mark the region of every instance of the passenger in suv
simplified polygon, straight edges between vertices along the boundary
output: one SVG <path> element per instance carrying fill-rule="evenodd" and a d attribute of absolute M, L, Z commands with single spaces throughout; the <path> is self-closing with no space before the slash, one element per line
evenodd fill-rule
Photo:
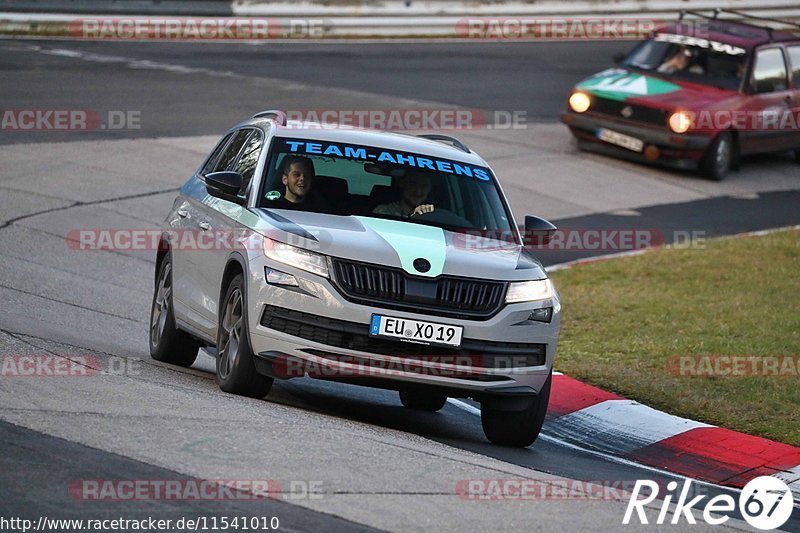
<path fill-rule="evenodd" d="M 276 191 L 270 191 L 266 197 L 272 202 L 275 208 L 288 209 L 297 209 L 301 208 L 310 211 L 317 211 L 321 207 L 316 194 L 312 192 L 315 178 L 315 172 L 313 162 L 307 157 L 287 155 L 281 163 L 281 182 L 284 188 L 284 192 L 282 196 Z"/>

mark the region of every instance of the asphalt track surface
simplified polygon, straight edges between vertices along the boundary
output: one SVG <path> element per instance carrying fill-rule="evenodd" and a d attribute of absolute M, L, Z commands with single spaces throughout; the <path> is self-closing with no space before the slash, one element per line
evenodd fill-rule
<path fill-rule="evenodd" d="M 486 110 L 523 110 L 537 126 L 552 132 L 567 90 L 577 80 L 607 65 L 606 58 L 630 45 L 615 43 L 370 43 L 249 45 L 0 41 L 0 95 L 6 109 L 55 109 L 140 110 L 142 129 L 80 133 L 1 133 L 0 145 L 7 162 L 0 169 L 4 197 L 0 233 L 2 244 L 0 342 L 3 354 L 93 354 L 100 363 L 121 356 L 142 365 L 133 376 L 107 376 L 85 383 L 1 381 L 0 433 L 5 451 L 0 472 L 0 508 L 3 516 L 126 517 L 235 514 L 280 516 L 283 530 L 342 529 L 419 529 L 447 524 L 449 529 L 495 525 L 501 530 L 531 528 L 531 520 L 544 530 L 589 528 L 614 530 L 625 507 L 571 502 L 538 502 L 519 510 L 492 503 L 454 503 L 453 483 L 438 485 L 424 476 L 465 469 L 455 480 L 476 475 L 463 465 L 482 467 L 480 477 L 555 476 L 586 480 L 673 479 L 669 476 L 545 439 L 524 450 L 495 447 L 485 442 L 478 417 L 449 404 L 438 414 L 411 412 L 400 407 L 394 393 L 305 379 L 277 383 L 265 401 L 233 399 L 215 389 L 212 358 L 204 352 L 191 370 L 171 369 L 148 360 L 145 334 L 152 276 L 152 258 L 132 253 L 77 257 L 62 253 L 64 233 L 73 226 L 158 223 L 170 205 L 175 189 L 213 140 L 205 138 L 199 147 L 158 139 L 215 135 L 259 108 L 369 108 L 437 105 Z M 751 159 L 739 177 L 720 187 L 687 176 L 592 156 L 588 159 L 608 175 L 630 174 L 664 187 L 682 186 L 671 201 L 653 196 L 608 211 L 574 208 L 564 194 L 550 216 L 563 228 L 656 228 L 668 237 L 675 230 L 702 231 L 708 237 L 800 223 L 800 170 L 781 154 Z M 74 479 L 244 478 L 323 479 L 327 497 L 317 501 L 252 503 L 244 502 L 77 502 L 64 495 L 64 487 Z M 103 175 L 105 165 L 91 149 L 93 141 L 123 143 L 96 145 L 108 160 L 122 160 L 118 195 L 105 189 L 97 176 L 79 176 L 76 160 Z M 598 253 L 586 250 L 547 253 L 542 260 L 550 264 Z M 183 438 L 206 454 L 178 455 L 170 446 Z M 502 147 L 489 146 L 488 161 L 503 160 Z M 797 512 L 784 529 L 800 530 Z M 436 508 L 448 509 L 452 517 L 433 517 Z M 387 463 L 369 460 L 382 449 Z M 222 446 L 205 451 L 203 438 Z M 475 142 L 486 141 L 486 132 L 477 132 Z M 387 509 L 396 509 L 392 516 L 375 516 Z M 144 146 L 151 152 L 130 157 Z M 710 495 L 726 490 L 708 486 Z M 414 450 L 410 459 L 397 450 Z M 175 162 L 170 147 L 184 159 Z"/>
<path fill-rule="evenodd" d="M 148 126 L 137 132 L 123 132 L 123 136 L 182 136 L 221 132 L 242 118 L 279 100 L 290 102 L 293 82 L 320 87 L 318 99 L 292 102 L 296 109 L 316 109 L 339 105 L 336 95 L 325 95 L 327 87 L 484 110 L 523 110 L 530 119 L 555 121 L 564 104 L 567 91 L 581 77 L 608 63 L 615 52 L 629 49 L 630 43 L 597 43 L 572 46 L 557 43 L 523 44 L 517 43 L 463 44 L 429 43 L 340 43 L 336 44 L 274 43 L 259 46 L 210 43 L 110 43 L 51 41 L 47 47 L 106 56 L 91 67 L 93 83 L 87 85 L 81 69 L 76 71 L 67 56 L 0 54 L 0 69 L 14 76 L 2 79 L 3 97 L 25 109 L 47 101 L 50 105 L 82 106 L 100 110 L 117 109 L 142 110 L 142 123 Z M 120 76 L 120 64 L 138 60 L 164 65 L 180 65 L 196 71 L 177 81 L 162 70 L 142 68 L 133 76 Z M 261 76 L 285 80 L 285 94 L 262 92 L 240 79 Z M 28 142 L 29 138 L 53 140 L 53 134 L 20 136 L 12 142 Z M 102 132 L 97 137 L 114 137 L 114 132 Z"/>

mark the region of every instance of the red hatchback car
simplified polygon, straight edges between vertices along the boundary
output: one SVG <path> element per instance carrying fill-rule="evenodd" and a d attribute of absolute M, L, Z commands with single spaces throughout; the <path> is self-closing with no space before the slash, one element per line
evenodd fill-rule
<path fill-rule="evenodd" d="M 685 11 L 676 23 L 657 29 L 650 38 L 640 43 L 626 56 L 619 54 L 614 58 L 618 66 L 599 73 L 579 83 L 573 90 L 561 118 L 576 138 L 580 148 L 643 162 L 650 162 L 681 169 L 698 170 L 711 179 L 721 180 L 731 168 L 738 168 L 741 155 L 792 150 L 800 163 L 800 37 L 791 32 L 719 17 L 720 11 L 750 18 L 745 14 L 728 10 L 716 10 L 713 15 Z M 696 18 L 685 19 L 687 13 Z"/>

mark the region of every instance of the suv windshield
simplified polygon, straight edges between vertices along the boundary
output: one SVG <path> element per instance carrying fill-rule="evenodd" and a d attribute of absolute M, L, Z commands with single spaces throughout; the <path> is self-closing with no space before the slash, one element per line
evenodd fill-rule
<path fill-rule="evenodd" d="M 275 138 L 265 171 L 266 175 L 257 205 L 265 208 L 298 210 L 341 215 L 357 215 L 400 220 L 455 230 L 484 230 L 506 235 L 513 235 L 508 209 L 502 199 L 493 176 L 488 168 L 451 160 L 369 146 L 305 139 Z"/>
<path fill-rule="evenodd" d="M 708 39 L 676 34 L 658 33 L 653 38 L 639 44 L 624 61 L 623 65 L 642 70 L 655 72 L 665 76 L 735 90 L 739 89 L 745 72 L 747 52 L 744 48 Z"/>

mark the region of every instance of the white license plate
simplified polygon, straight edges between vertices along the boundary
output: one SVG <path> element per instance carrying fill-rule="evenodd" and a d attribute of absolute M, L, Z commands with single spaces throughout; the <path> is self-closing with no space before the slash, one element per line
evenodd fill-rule
<path fill-rule="evenodd" d="M 388 337 L 423 344 L 435 344 L 459 347 L 461 342 L 463 327 L 415 320 L 378 315 L 372 315 L 370 330 L 370 336 Z"/>
<path fill-rule="evenodd" d="M 597 138 L 603 141 L 631 150 L 637 152 L 642 152 L 645 143 L 641 140 L 615 131 L 603 128 L 598 128 L 596 132 Z"/>

